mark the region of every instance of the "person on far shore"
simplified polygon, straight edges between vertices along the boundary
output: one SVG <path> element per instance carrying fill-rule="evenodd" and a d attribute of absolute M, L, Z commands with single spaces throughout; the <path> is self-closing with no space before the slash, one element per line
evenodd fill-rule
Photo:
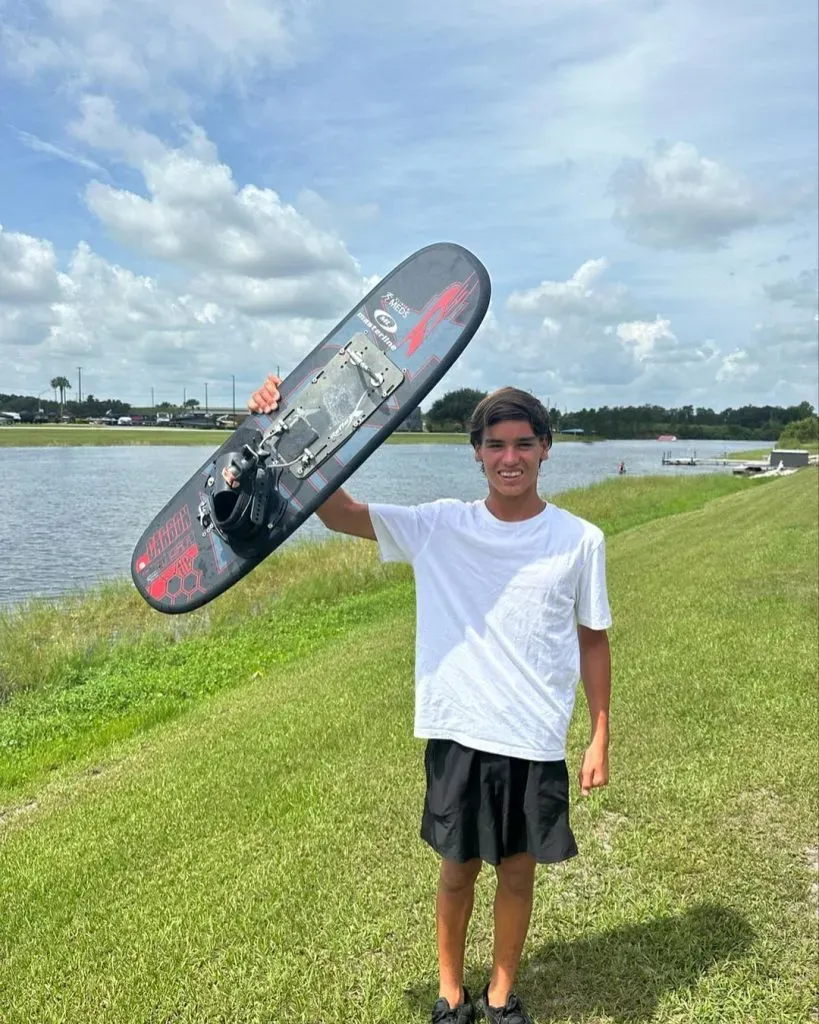
<path fill-rule="evenodd" d="M 606 582 L 604 536 L 599 528 L 539 497 L 537 478 L 553 444 L 547 411 L 534 395 L 506 386 L 486 396 L 476 408 L 469 428 L 473 455 L 488 484 L 486 499 L 465 501 L 448 498 L 412 506 L 361 503 L 339 488 L 315 512 L 328 529 L 378 542 L 382 561 L 407 561 L 413 568 L 417 592 L 415 736 L 425 740 L 426 791 L 419 834 L 441 859 L 436 904 L 439 994 L 431 1013 L 432 1024 L 472 1024 L 480 1007 L 490 1024 L 533 1024 L 514 988 L 530 922 L 536 865 L 561 862 L 579 853 L 570 825 L 566 738 L 581 677 L 591 718 L 591 735 L 578 772 L 582 796 L 608 783 L 609 716 L 611 671 L 608 631 L 611 621 Z M 491 974 L 476 1004 L 464 984 L 465 946 L 477 878 L 485 862 L 495 867 L 494 956 Z M 271 374 L 247 402 L 251 412 L 272 413 L 278 405 L 280 379 Z"/>

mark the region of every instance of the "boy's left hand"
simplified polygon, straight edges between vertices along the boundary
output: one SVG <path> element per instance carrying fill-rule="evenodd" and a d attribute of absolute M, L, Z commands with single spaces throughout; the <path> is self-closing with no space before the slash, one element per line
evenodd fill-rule
<path fill-rule="evenodd" d="M 587 796 L 593 788 L 598 788 L 606 786 L 608 782 L 608 743 L 592 741 L 584 754 L 579 773 L 579 783 L 582 796 Z"/>

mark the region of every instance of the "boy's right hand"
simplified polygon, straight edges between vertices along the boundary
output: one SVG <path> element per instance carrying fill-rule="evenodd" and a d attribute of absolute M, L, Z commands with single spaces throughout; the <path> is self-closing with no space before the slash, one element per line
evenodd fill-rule
<path fill-rule="evenodd" d="M 253 392 L 247 403 L 249 411 L 255 413 L 271 413 L 277 408 L 280 396 L 277 386 L 282 383 L 282 379 L 272 374 L 268 374 L 265 382 L 257 391 Z"/>

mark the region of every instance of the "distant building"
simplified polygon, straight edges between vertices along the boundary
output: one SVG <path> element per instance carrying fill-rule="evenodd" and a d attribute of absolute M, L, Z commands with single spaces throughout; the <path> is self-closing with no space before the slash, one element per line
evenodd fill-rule
<path fill-rule="evenodd" d="M 797 468 L 809 465 L 809 452 L 806 450 L 792 449 L 774 449 L 770 454 L 769 464 L 775 468 L 781 463 L 784 468 Z"/>

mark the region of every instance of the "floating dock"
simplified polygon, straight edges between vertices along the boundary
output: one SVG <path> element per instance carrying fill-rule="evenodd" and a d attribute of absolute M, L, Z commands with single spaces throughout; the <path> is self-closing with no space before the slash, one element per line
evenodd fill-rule
<path fill-rule="evenodd" d="M 686 455 L 680 456 L 675 455 L 670 451 L 664 451 L 662 455 L 662 466 L 730 466 L 735 475 L 744 475 L 749 476 L 762 474 L 771 475 L 780 475 L 787 470 L 795 467 L 784 465 L 779 470 L 779 464 L 774 465 L 771 458 L 760 460 L 746 460 L 724 457 L 698 457 L 696 451 Z M 819 455 L 806 453 L 807 465 L 816 466 L 819 462 Z"/>
<path fill-rule="evenodd" d="M 765 467 L 769 464 L 767 460 L 744 463 L 727 457 L 718 458 L 712 457 L 698 457 L 696 452 L 682 456 L 674 455 L 670 451 L 662 453 L 662 465 L 667 466 L 721 466 L 754 465 Z"/>

